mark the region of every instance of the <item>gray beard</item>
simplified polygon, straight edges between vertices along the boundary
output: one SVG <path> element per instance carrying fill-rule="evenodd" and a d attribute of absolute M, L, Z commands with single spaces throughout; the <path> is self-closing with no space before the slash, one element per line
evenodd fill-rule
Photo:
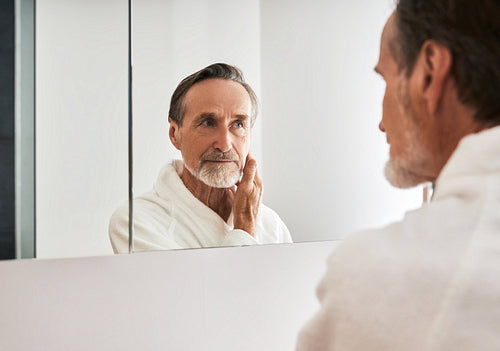
<path fill-rule="evenodd" d="M 416 186 L 424 182 L 418 175 L 402 167 L 397 161 L 391 158 L 386 163 L 384 172 L 386 178 L 390 184 L 398 188 L 405 189 L 411 188 Z"/>
<path fill-rule="evenodd" d="M 405 167 L 400 160 L 389 157 L 384 170 L 385 176 L 389 183 L 397 188 L 406 189 L 414 187 L 427 181 L 421 178 L 421 176 Z M 407 116 L 412 119 L 415 124 L 418 119 L 412 109 L 411 97 L 408 93 L 407 80 L 404 79 L 400 81 L 399 92 L 400 112 L 401 116 Z M 405 139 L 407 143 L 412 142 L 412 144 L 407 144 L 405 153 L 406 157 L 421 165 L 425 163 L 425 158 L 421 150 L 416 143 L 417 137 L 409 135 L 410 131 L 407 130 Z"/>
<path fill-rule="evenodd" d="M 217 165 L 213 167 L 207 167 L 206 165 L 202 165 L 196 172 L 192 170 L 185 164 L 186 169 L 194 176 L 199 180 L 205 184 L 211 187 L 218 188 L 229 188 L 235 185 L 239 181 L 241 177 L 242 171 L 232 171 L 228 170 L 226 166 L 222 165 Z"/>

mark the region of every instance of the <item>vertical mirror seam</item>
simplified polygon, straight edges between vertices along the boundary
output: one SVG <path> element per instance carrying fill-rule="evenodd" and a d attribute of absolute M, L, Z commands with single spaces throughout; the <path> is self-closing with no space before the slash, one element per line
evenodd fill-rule
<path fill-rule="evenodd" d="M 133 238 L 133 151 L 132 134 L 133 130 L 132 107 L 132 47 L 132 25 L 131 21 L 132 11 L 132 4 L 131 0 L 128 0 L 128 135 L 128 159 L 129 175 L 128 173 L 129 181 L 128 193 L 129 199 L 129 253 L 133 253 L 134 249 Z"/>

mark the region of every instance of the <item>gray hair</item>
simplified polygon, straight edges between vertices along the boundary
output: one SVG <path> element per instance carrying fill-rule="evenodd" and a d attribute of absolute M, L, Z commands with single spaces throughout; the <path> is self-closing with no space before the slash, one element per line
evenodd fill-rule
<path fill-rule="evenodd" d="M 426 40 L 434 40 L 445 46 L 450 50 L 452 57 L 451 74 L 455 81 L 459 99 L 462 103 L 471 107 L 475 110 L 474 119 L 481 123 L 494 126 L 500 124 L 500 21 L 498 15 L 500 11 L 500 0 L 398 0 L 396 11 L 396 34 L 391 45 L 391 52 L 401 71 L 410 76 L 421 48 Z"/>
<path fill-rule="evenodd" d="M 199 71 L 192 74 L 181 81 L 173 93 L 170 104 L 169 115 L 168 114 L 170 120 L 176 122 L 180 127 L 182 124 L 186 108 L 184 104 L 184 98 L 189 89 L 196 84 L 202 81 L 210 79 L 222 79 L 231 80 L 236 82 L 243 86 L 249 95 L 252 107 L 251 116 L 251 125 L 253 126 L 258 113 L 258 102 L 256 94 L 250 86 L 245 82 L 242 71 L 238 67 L 223 63 L 215 63 L 204 68 Z"/>

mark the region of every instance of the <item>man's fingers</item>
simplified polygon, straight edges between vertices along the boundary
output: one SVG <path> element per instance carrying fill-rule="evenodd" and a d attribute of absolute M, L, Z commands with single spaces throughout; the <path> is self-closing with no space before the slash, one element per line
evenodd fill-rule
<path fill-rule="evenodd" d="M 233 211 L 234 215 L 234 228 L 244 230 L 251 235 L 255 237 L 256 223 L 259 210 L 262 193 L 262 182 L 258 174 L 257 162 L 248 154 L 241 181 L 239 183 L 234 199 Z"/>
<path fill-rule="evenodd" d="M 254 178 L 254 182 L 262 189 L 263 188 L 263 184 L 262 180 L 259 175 L 258 170 L 257 168 L 255 174 Z"/>
<path fill-rule="evenodd" d="M 243 171 L 243 175 L 241 180 L 240 182 L 240 186 L 245 185 L 252 184 L 254 180 L 255 176 L 257 172 L 257 164 L 255 160 L 253 159 L 249 159 L 246 163 L 245 167 Z"/>

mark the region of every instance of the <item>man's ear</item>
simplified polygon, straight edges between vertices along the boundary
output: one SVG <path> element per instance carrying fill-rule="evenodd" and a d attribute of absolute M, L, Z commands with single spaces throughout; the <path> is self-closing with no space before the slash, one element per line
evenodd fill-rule
<path fill-rule="evenodd" d="M 452 56 L 449 49 L 433 40 L 427 40 L 422 46 L 416 65 L 415 70 L 419 71 L 418 78 L 419 89 L 426 102 L 428 112 L 433 115 L 436 114 L 445 92 L 447 80 L 449 79 L 452 61 Z"/>
<path fill-rule="evenodd" d="M 172 143 L 176 149 L 180 150 L 180 145 L 181 147 L 180 140 L 180 129 L 177 123 L 169 118 L 170 127 L 169 128 L 169 137 Z"/>

